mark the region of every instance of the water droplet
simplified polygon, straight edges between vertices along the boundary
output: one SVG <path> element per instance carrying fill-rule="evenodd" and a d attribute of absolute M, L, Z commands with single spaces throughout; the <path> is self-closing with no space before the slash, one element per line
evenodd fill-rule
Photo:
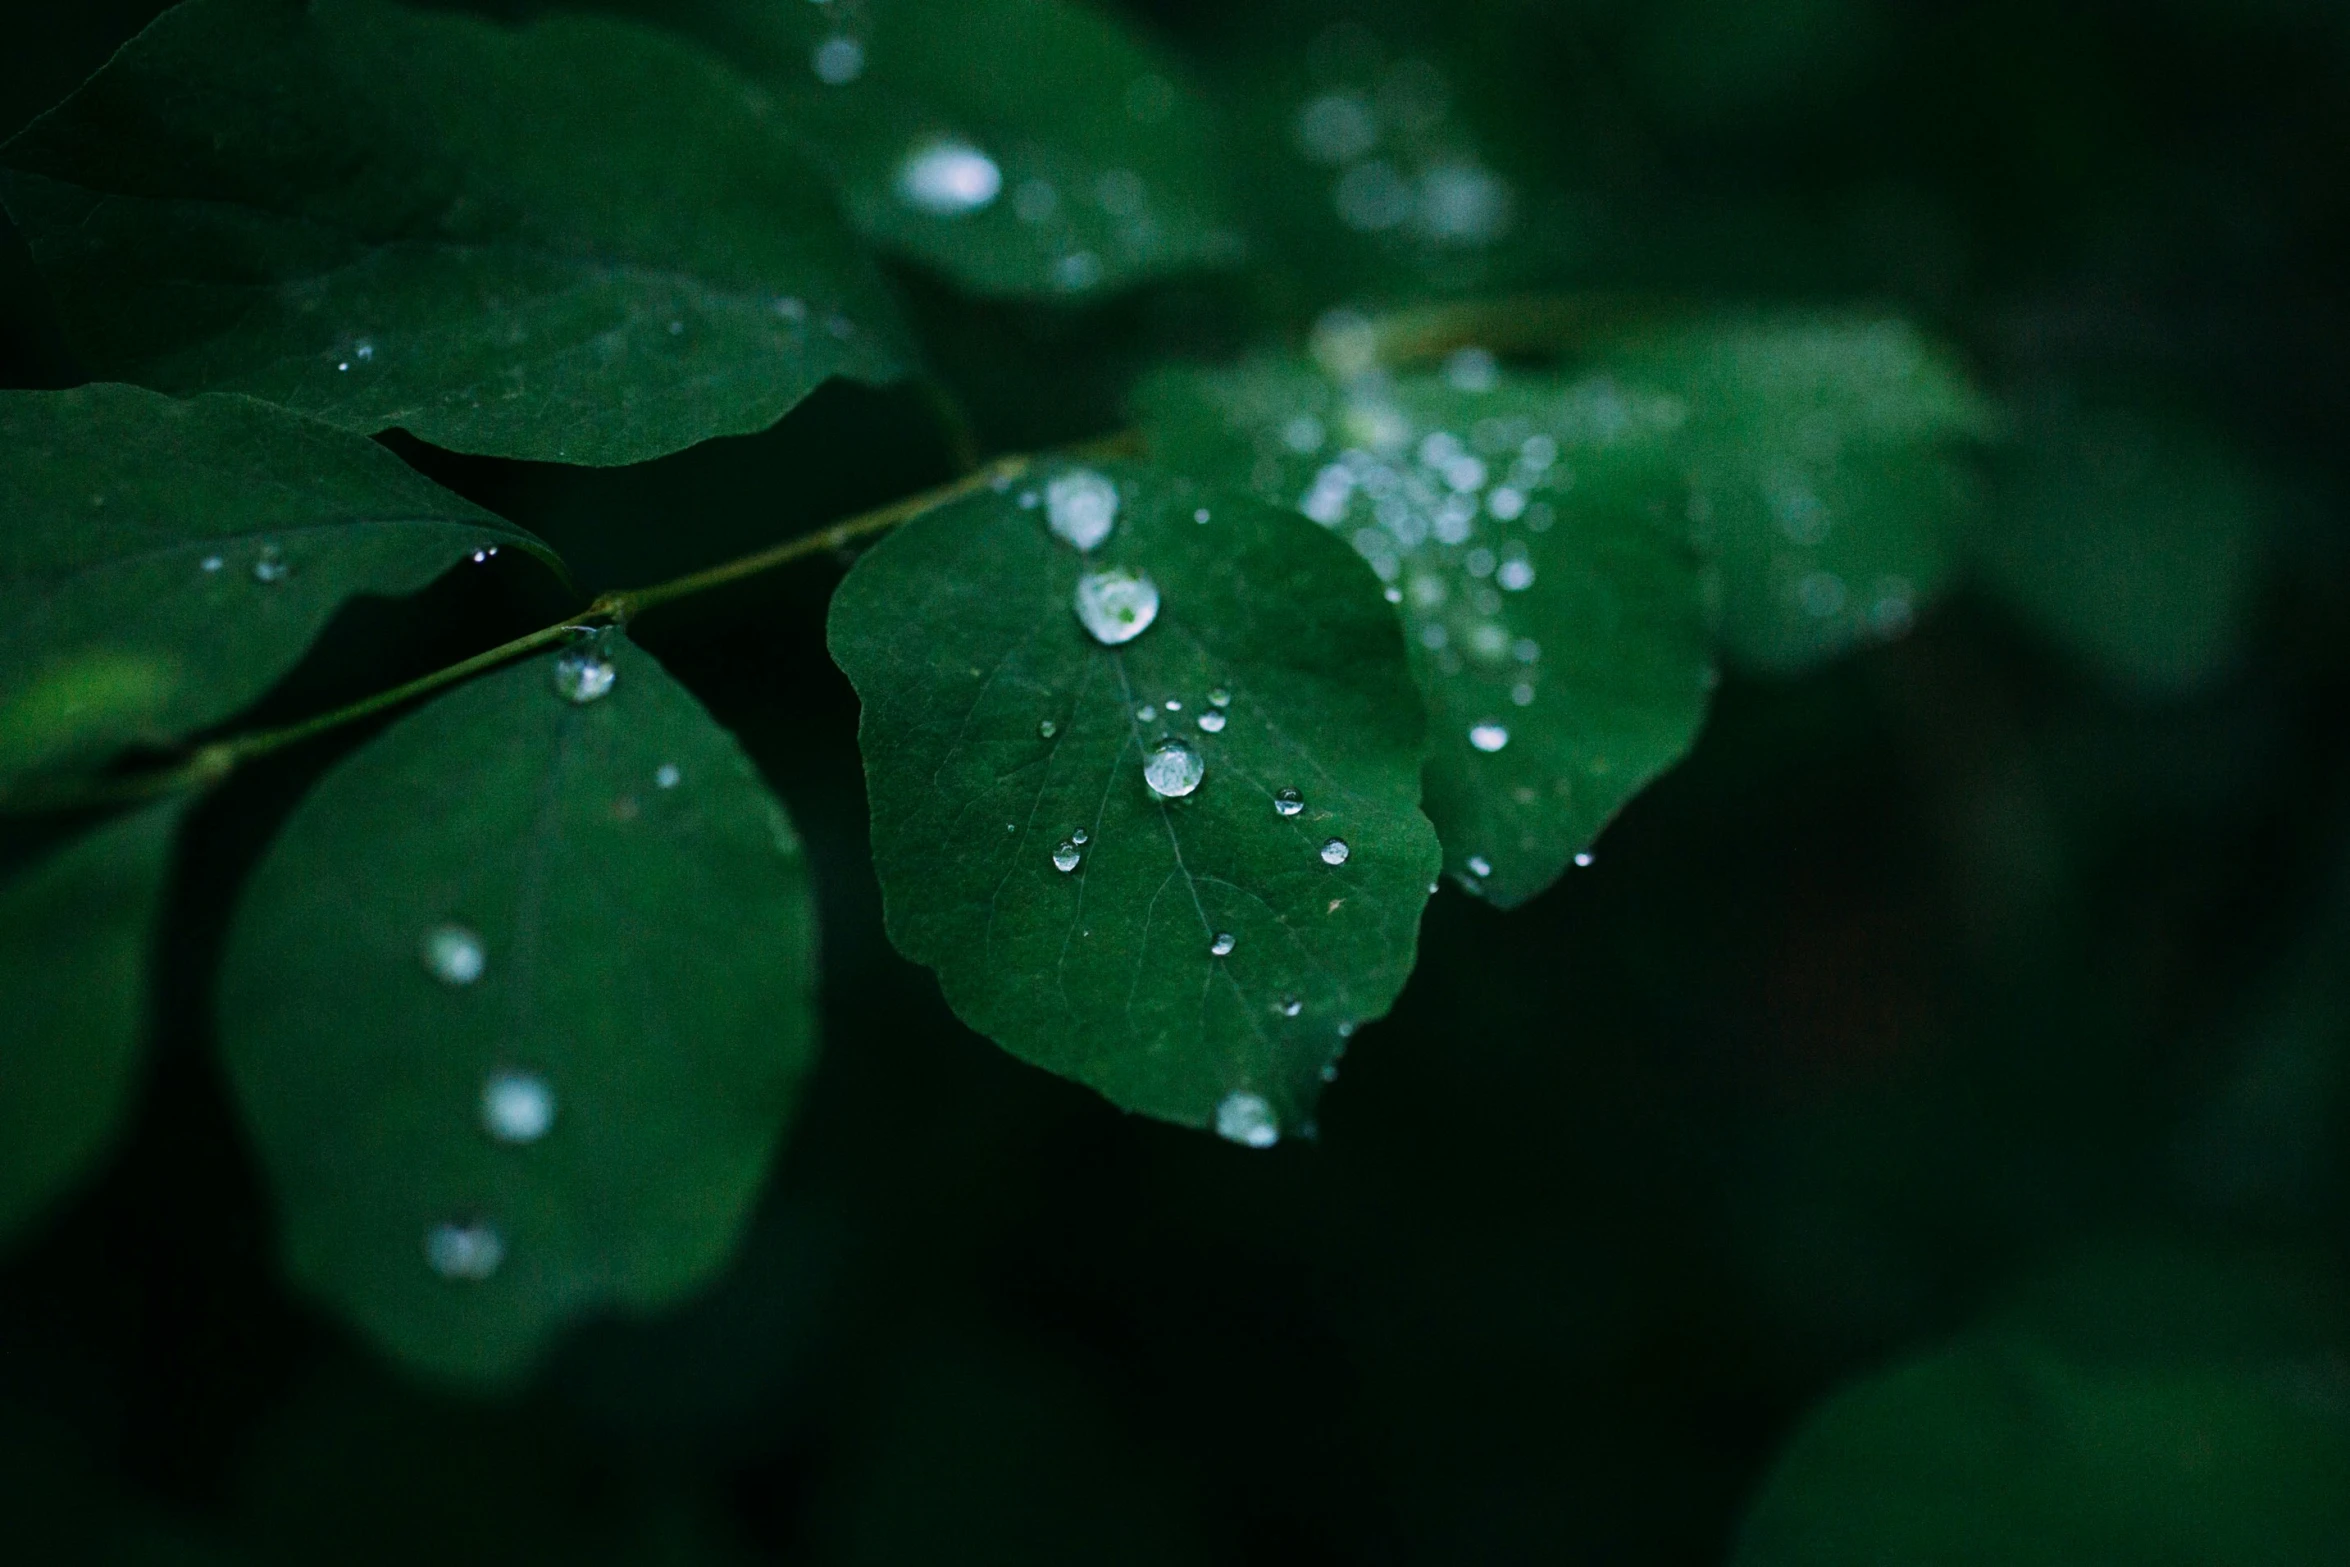
<path fill-rule="evenodd" d="M 1573 863 L 1580 868 L 1587 868 L 1594 864 L 1595 856 L 1590 852 L 1586 851 L 1574 854 Z"/>
<path fill-rule="evenodd" d="M 427 1231 L 424 1242 L 425 1259 L 433 1271 L 446 1280 L 477 1282 L 494 1276 L 504 1260 L 505 1244 L 496 1228 L 484 1222 L 437 1224 Z"/>
<path fill-rule="evenodd" d="M 1219 708 L 1229 707 L 1233 699 L 1232 692 L 1228 688 L 1218 687 L 1211 690 L 1209 694 L 1209 700 L 1212 706 Z"/>
<path fill-rule="evenodd" d="M 1038 729 L 1041 738 L 1052 739 L 1058 732 L 1058 725 L 1052 719 L 1045 719 L 1040 722 Z"/>
<path fill-rule="evenodd" d="M 273 545 L 266 545 L 260 551 L 252 568 L 252 576 L 256 582 L 267 585 L 283 582 L 291 575 L 291 566 L 284 558 L 279 548 Z"/>
<path fill-rule="evenodd" d="M 1082 859 L 1081 851 L 1074 842 L 1064 840 L 1053 852 L 1052 861 L 1056 869 L 1065 874 L 1076 870 Z"/>
<path fill-rule="evenodd" d="M 527 1144 L 539 1140 L 551 1129 L 556 1113 L 556 1098 L 548 1082 L 533 1073 L 515 1070 L 501 1070 L 490 1075 L 482 1087 L 480 1106 L 483 1127 L 495 1140 L 512 1144 Z"/>
<path fill-rule="evenodd" d="M 1133 640 L 1150 627 L 1160 608 L 1159 592 L 1150 578 L 1119 569 L 1085 575 L 1075 587 L 1075 613 L 1088 632 L 1102 645 L 1117 646 Z"/>
<path fill-rule="evenodd" d="M 1070 836 L 1070 841 L 1081 848 L 1089 842 L 1089 833 L 1083 829 L 1076 829 Z"/>
<path fill-rule="evenodd" d="M 554 688 L 564 698 L 576 704 L 591 703 L 609 694 L 616 682 L 616 667 L 593 648 L 582 648 L 565 653 L 556 660 L 551 671 Z"/>
<path fill-rule="evenodd" d="M 1212 956 L 1221 957 L 1229 955 L 1236 948 L 1236 939 L 1229 931 L 1215 934 L 1210 949 Z"/>
<path fill-rule="evenodd" d="M 1198 788 L 1204 776 L 1205 764 L 1199 752 L 1184 740 L 1170 739 L 1159 743 L 1151 752 L 1144 766 L 1144 779 L 1152 792 L 1164 798 L 1178 798 L 1190 795 Z"/>
<path fill-rule="evenodd" d="M 1535 579 L 1535 571 L 1530 562 L 1522 559 L 1513 559 L 1502 562 L 1496 574 L 1495 581 L 1504 591 L 1519 592 L 1531 587 Z"/>
<path fill-rule="evenodd" d="M 665 790 L 674 789 L 682 780 L 682 771 L 676 764 L 664 763 L 657 768 L 655 776 L 656 787 Z"/>
<path fill-rule="evenodd" d="M 1155 722 L 1159 712 L 1156 707 L 1150 704 L 1142 704 L 1136 708 L 1135 717 L 1138 722 L 1146 725 Z"/>
<path fill-rule="evenodd" d="M 1513 704 L 1522 707 L 1531 706 L 1536 699 L 1537 694 L 1535 686 L 1530 682 L 1519 682 L 1512 687 L 1510 697 Z"/>
<path fill-rule="evenodd" d="M 1048 522 L 1052 532 L 1082 552 L 1090 552 L 1112 532 L 1119 507 L 1119 495 L 1114 482 L 1096 471 L 1080 468 L 1063 473 L 1049 482 L 1046 491 Z"/>
<path fill-rule="evenodd" d="M 1401 604 L 1403 597 L 1402 590 L 1398 587 L 1391 585 L 1383 589 L 1383 596 L 1389 604 Z"/>
<path fill-rule="evenodd" d="M 1351 854 L 1350 846 L 1342 839 L 1334 837 L 1326 841 L 1320 849 L 1320 857 L 1324 863 L 1334 866 L 1342 865 L 1347 862 Z"/>
<path fill-rule="evenodd" d="M 943 138 L 921 144 L 908 153 L 898 172 L 897 189 L 901 200 L 918 211 L 937 217 L 954 217 L 981 210 L 993 202 L 1002 188 L 1002 174 L 996 162 L 978 147 L 959 139 Z"/>
<path fill-rule="evenodd" d="M 865 65 L 865 49 L 858 40 L 844 36 L 834 36 L 821 41 L 811 53 L 811 70 L 825 85 L 842 86 L 855 81 L 863 72 Z"/>
<path fill-rule="evenodd" d="M 1301 793 L 1296 788 L 1283 788 L 1274 795 L 1273 804 L 1277 814 L 1284 818 L 1292 818 L 1300 814 L 1305 808 Z"/>
<path fill-rule="evenodd" d="M 1475 876 L 1481 878 L 1489 877 L 1492 873 L 1492 866 L 1486 858 L 1480 855 L 1471 855 L 1466 862 L 1466 868 Z"/>
<path fill-rule="evenodd" d="M 1194 521 L 1198 524 L 1208 524 L 1212 519 L 1212 514 L 1209 508 L 1203 507 L 1194 510 Z"/>
<path fill-rule="evenodd" d="M 481 977 L 486 965 L 485 949 L 479 936 L 465 927 L 450 924 L 436 927 L 426 932 L 420 944 L 420 956 L 427 971 L 444 983 L 454 987 L 470 985 Z"/>
<path fill-rule="evenodd" d="M 1162 704 L 1166 710 L 1171 713 L 1182 711 L 1183 703 L 1179 698 L 1167 698 Z"/>
<path fill-rule="evenodd" d="M 1468 732 L 1469 743 L 1480 752 L 1489 753 L 1499 752 L 1509 744 L 1510 734 L 1507 728 L 1497 723 L 1488 722 L 1475 725 Z"/>
<path fill-rule="evenodd" d="M 1300 1015 L 1303 1009 L 1302 1001 L 1294 995 L 1284 995 L 1275 1002 L 1274 1009 L 1277 1014 L 1286 1018 L 1294 1018 Z"/>
<path fill-rule="evenodd" d="M 371 340 L 361 339 L 354 344 L 354 358 L 360 362 L 371 362 L 375 354 L 375 348 Z"/>
<path fill-rule="evenodd" d="M 200 569 L 207 574 L 216 573 L 223 569 L 225 562 L 222 556 L 212 555 L 203 558 L 200 562 Z"/>
<path fill-rule="evenodd" d="M 1269 1103 L 1259 1094 L 1242 1091 L 1227 1095 L 1218 1105 L 1216 1113 L 1216 1130 L 1224 1139 L 1253 1148 L 1268 1148 L 1277 1143 L 1280 1135 L 1277 1120 Z"/>
<path fill-rule="evenodd" d="M 1213 734 L 1222 732 L 1226 728 L 1227 722 L 1226 714 L 1221 711 L 1212 709 L 1199 715 L 1197 722 L 1199 728 L 1204 732 Z"/>

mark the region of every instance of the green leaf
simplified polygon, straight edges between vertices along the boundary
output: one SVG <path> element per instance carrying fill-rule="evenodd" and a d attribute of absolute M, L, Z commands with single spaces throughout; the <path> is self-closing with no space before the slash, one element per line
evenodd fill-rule
<path fill-rule="evenodd" d="M 872 0 L 856 6 L 783 5 L 770 0 L 696 0 L 683 6 L 631 7 L 697 34 L 776 92 L 779 110 L 828 173 L 859 232 L 883 246 L 937 268 L 974 291 L 1023 296 L 1077 294 L 1236 259 L 1241 247 L 1226 212 L 1223 173 L 1209 112 L 1176 68 L 1098 10 L 1060 0 Z"/>
<path fill-rule="evenodd" d="M 1901 635 L 1952 574 L 1977 506 L 1977 480 L 1961 449 L 1991 434 L 1992 412 L 1948 354 L 1901 321 L 1841 317 L 1757 316 L 1660 323 L 1626 332 L 1597 355 L 1595 363 L 1634 387 L 1682 399 L 1689 413 L 1682 449 L 1694 487 L 1690 515 L 1697 539 L 1710 558 L 1716 632 L 1726 653 L 1740 664 L 1767 671 L 1794 671 L 1865 643 Z"/>
<path fill-rule="evenodd" d="M 376 444 L 240 397 L 213 396 L 182 403 L 128 386 L 95 385 L 64 393 L 0 392 L 0 605 L 0 795 L 33 776 L 93 765 L 127 744 L 167 744 L 222 721 L 254 701 L 297 663 L 337 608 L 356 594 L 404 594 L 421 588 L 454 563 L 508 544 L 546 555 L 536 539 L 421 478 Z"/>
<path fill-rule="evenodd" d="M 1120 1106 L 1258 1142 L 1304 1125 L 1348 1031 L 1387 1010 L 1407 975 L 1438 849 L 1418 805 L 1422 722 L 1396 627 L 1369 572 L 1323 531 L 1247 500 L 1210 493 L 1137 467 L 1047 469 L 1023 487 L 976 495 L 909 524 L 865 557 L 834 597 L 829 641 L 864 703 L 861 733 L 888 929 L 902 951 L 937 970 L 956 1013 L 1018 1056 L 1094 1087 Z M 1081 578 L 1115 571 L 1145 576 L 1158 592 L 1156 620 L 1121 646 L 1096 642 L 1072 609 Z M 1206 769 L 1194 793 L 1164 799 L 1145 784 L 1146 761 L 1168 740 L 1191 746 Z M 1086 557 L 1047 529 L 1098 519 L 1114 494 L 1115 524 Z M 1285 815 L 1276 800 L 1293 788 L 1302 803 Z"/>
<path fill-rule="evenodd" d="M 0 1237 L 12 1232 L 85 1173 L 111 1143 L 132 1102 L 146 1021 L 148 959 L 182 805 L 168 800 L 106 822 L 0 874 L 0 1008 L 10 1020 L 0 1050 Z"/>
<path fill-rule="evenodd" d="M 2034 407 L 1999 470 L 1998 502 L 1974 547 L 1987 589 L 2092 672 L 2127 690 L 2154 695 L 2192 692 L 2221 673 L 2242 647 L 2271 517 L 2259 477 L 2238 454 L 2194 426 L 2120 408 Z"/>
<path fill-rule="evenodd" d="M 452 450 L 589 464 L 629 463 L 771 424 L 831 375 L 884 379 L 900 369 L 892 304 L 764 102 L 747 84 L 657 33 L 606 20 L 556 19 L 517 33 L 463 17 L 418 15 L 377 0 L 190 0 L 159 19 L 77 94 L 7 146 L 0 190 L 51 286 L 76 345 L 98 373 L 174 391 L 244 391 L 367 434 L 398 426 Z"/>
<path fill-rule="evenodd" d="M 1302 361 L 1259 361 L 1225 372 L 1166 372 L 1143 390 L 1142 407 L 1153 455 L 1176 469 L 1251 487 L 1263 499 L 1298 508 L 1351 542 L 1398 597 L 1419 689 L 1435 722 L 1426 773 L 1427 802 L 1453 875 L 1502 906 L 1516 906 L 1548 887 L 1633 795 L 1687 752 L 1704 715 L 1712 679 L 1696 559 L 1677 527 L 1683 492 L 1672 463 L 1673 405 L 1622 394 L 1608 382 L 1505 373 L 1472 355 L 1447 373 L 1337 379 Z"/>
<path fill-rule="evenodd" d="M 2343 1415 L 2341 1357 L 2345 1339 L 2337 1294 L 2258 1267 L 2143 1256 L 2109 1260 L 2075 1270 L 1967 1339 L 1839 1394 L 1807 1423 L 1766 1483 L 1745 1524 L 1735 1567 L 1871 1567 L 1894 1561 L 1925 1567 L 2076 1567 L 2083 1563 L 2177 1564 L 2181 1567 L 2314 1567 L 2338 1561 L 2350 1531 L 2350 1420 Z"/>
<path fill-rule="evenodd" d="M 255 876 L 231 931 L 220 1009 L 228 1066 L 283 1211 L 290 1272 L 405 1360 L 451 1375 L 492 1378 L 519 1370 L 564 1321 L 605 1306 L 651 1309 L 706 1281 L 725 1260 L 764 1174 L 812 1047 L 813 922 L 807 873 L 788 822 L 732 738 L 649 657 L 616 635 L 485 677 L 408 716 L 340 764 L 299 808 Z M 599 670 L 614 677 L 606 696 L 575 704 L 557 688 L 592 693 Z"/>

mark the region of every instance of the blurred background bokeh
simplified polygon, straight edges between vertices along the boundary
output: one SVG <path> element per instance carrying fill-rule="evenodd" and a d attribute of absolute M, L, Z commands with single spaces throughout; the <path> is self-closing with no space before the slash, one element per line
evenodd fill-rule
<path fill-rule="evenodd" d="M 211 800 L 175 887 L 153 1075 L 133 1137 L 102 1175 L 0 1261 L 0 1493 L 36 1560 L 285 1562 L 1334 1563 L 2263 1562 L 2350 1560 L 2350 1331 L 2333 1273 L 2350 1238 L 2350 528 L 2350 10 L 2328 0 L 1136 0 L 1124 7 L 1218 102 L 1250 223 L 1244 264 L 1082 305 L 981 302 L 911 265 L 898 274 L 930 354 L 994 452 L 1115 431 L 1142 367 L 1300 335 L 1326 307 L 1541 290 L 1893 308 L 1955 344 L 2007 411 L 1978 571 L 1905 639 L 1787 679 L 1730 674 L 1697 752 L 1608 830 L 1593 866 L 1506 917 L 1449 888 L 1430 905 L 1420 966 L 1395 1016 L 1358 1037 L 1311 1141 L 1260 1154 L 1118 1112 L 971 1035 L 885 939 L 867 851 L 853 696 L 821 642 L 833 566 L 759 583 L 643 638 L 746 742 L 811 846 L 824 912 L 823 1061 L 738 1262 L 707 1297 L 654 1320 L 592 1324 L 510 1396 L 462 1395 L 411 1381 L 278 1283 L 267 1200 L 211 1059 L 206 978 L 235 882 L 325 754 L 294 753 Z M 950 476 L 953 453 L 922 393 L 832 387 L 771 432 L 617 472 L 546 469 L 399 447 L 424 470 L 552 540 L 593 590 L 701 565 Z M 347 614 L 270 710 L 303 713 L 544 619 L 546 593 L 520 564 Z M 0 6 L 0 132 L 58 100 L 161 7 L 148 2 Z M 0 379 L 23 388 L 81 380 L 17 239 L 0 230 Z M 1804 1510 L 1868 1518 L 1839 1557 Z"/>

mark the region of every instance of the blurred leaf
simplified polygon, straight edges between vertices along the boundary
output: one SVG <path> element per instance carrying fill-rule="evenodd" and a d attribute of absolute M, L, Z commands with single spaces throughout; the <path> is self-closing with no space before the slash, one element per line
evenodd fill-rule
<path fill-rule="evenodd" d="M 6 1236 L 84 1173 L 112 1140 L 131 1103 L 146 1021 L 148 959 L 182 803 L 166 801 L 114 819 L 0 875 L 0 1009 L 10 1020 L 0 1052 L 0 1237 Z"/>
<path fill-rule="evenodd" d="M 1864 642 L 1898 636 L 1952 573 L 1975 509 L 1974 478 L 1959 449 L 1990 434 L 1993 412 L 1946 353 L 1901 321 L 1759 315 L 1662 323 L 1629 331 L 1599 353 L 1597 363 L 1631 386 L 1683 399 L 1688 417 L 1684 451 L 1695 490 L 1690 518 L 1715 575 L 1717 635 L 1730 658 L 1761 670 L 1795 671 Z"/>
<path fill-rule="evenodd" d="M 861 4 L 790 4 L 769 0 L 688 0 L 683 6 L 629 6 L 705 40 L 776 93 L 778 110 L 830 176 L 860 233 L 982 292 L 1023 296 L 1077 294 L 1236 259 L 1241 247 L 1225 210 L 1224 171 L 1209 112 L 1176 68 L 1102 11 L 1064 0 L 866 0 Z"/>
<path fill-rule="evenodd" d="M 1504 373 L 1472 353 L 1445 375 L 1368 376 L 1346 383 L 1302 362 L 1259 361 L 1228 371 L 1163 373 L 1141 395 L 1153 455 L 1178 470 L 1249 488 L 1266 501 L 1297 508 L 1351 542 L 1399 595 L 1415 677 L 1435 723 L 1425 789 L 1452 874 L 1506 908 L 1547 888 L 1627 800 L 1686 753 L 1702 720 L 1712 676 L 1694 555 L 1676 531 L 1682 490 L 1671 464 L 1674 409 L 1654 398 L 1624 397 L 1609 382 Z"/>
<path fill-rule="evenodd" d="M 1959 1343 L 1837 1395 L 1798 1434 L 1752 1509 L 1735 1560 L 1739 1567 L 1830 1567 L 1898 1561 L 1923 1567 L 2077 1567 L 2081 1564 L 2293 1567 L 2340 1561 L 2350 1542 L 2350 1378 L 2339 1292 L 2263 1268 L 2154 1254 L 2101 1259 L 2055 1280 Z"/>
<path fill-rule="evenodd" d="M 222 1028 L 229 1068 L 284 1212 L 289 1270 L 403 1359 L 452 1376 L 492 1377 L 520 1370 L 563 1322 L 606 1306 L 649 1310 L 705 1282 L 726 1261 L 763 1177 L 811 1049 L 812 914 L 807 876 L 789 823 L 733 740 L 652 659 L 617 636 L 479 679 L 405 718 L 340 764 L 297 811 L 255 876 L 232 930 L 222 985 Z M 557 690 L 607 676 L 610 694 L 575 705 Z"/>
<path fill-rule="evenodd" d="M 1349 1031 L 1387 1011 L 1407 975 L 1438 849 L 1418 805 L 1422 722 L 1397 630 L 1370 574 L 1336 540 L 1284 513 L 1125 466 L 1046 469 L 1016 492 L 983 493 L 911 523 L 865 557 L 833 600 L 830 646 L 859 692 L 876 858 L 891 936 L 906 954 L 936 969 L 958 1015 L 1020 1057 L 1092 1086 L 1123 1107 L 1257 1142 L 1304 1125 Z M 1118 647 L 1092 638 L 1072 607 L 1082 584 L 1117 576 L 1148 583 L 1156 620 Z M 1163 798 L 1145 783 L 1146 767 L 1180 771 L 1171 743 L 1191 749 L 1196 792 Z M 1047 529 L 1099 522 L 1109 530 L 1085 556 Z"/>
<path fill-rule="evenodd" d="M 546 556 L 532 537 L 420 477 L 375 443 L 237 396 L 178 401 L 130 387 L 97 385 L 60 393 L 0 392 L 0 513 L 10 520 L 0 560 L 0 793 L 38 773 L 92 765 L 126 744 L 166 744 L 224 720 L 254 701 L 299 661 L 333 613 L 354 594 L 409 594 L 476 552 L 512 545 Z"/>
<path fill-rule="evenodd" d="M 396 426 L 453 450 L 593 464 L 624 464 L 773 423 L 831 374 L 883 380 L 900 370 L 893 306 L 833 212 L 819 177 L 799 161 L 749 86 L 656 33 L 605 20 L 557 19 L 517 33 L 467 18 L 420 16 L 376 0 L 191 0 L 157 21 L 82 90 L 7 146 L 0 194 L 27 235 L 79 349 L 98 372 L 175 391 L 241 390 L 368 434 Z"/>
<path fill-rule="evenodd" d="M 2018 441 L 2001 466 L 1998 502 L 1976 545 L 1982 576 L 1991 592 L 2091 671 L 2126 689 L 2149 694 L 2183 694 L 2210 683 L 2240 650 L 2263 560 L 2269 516 L 2259 480 L 2241 458 L 2203 431 L 2117 408 L 2036 407 L 2018 421 Z"/>

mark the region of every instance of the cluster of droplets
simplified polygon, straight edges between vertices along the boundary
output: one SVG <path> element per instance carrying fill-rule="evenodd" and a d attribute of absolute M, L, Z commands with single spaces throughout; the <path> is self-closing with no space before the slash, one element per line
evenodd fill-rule
<path fill-rule="evenodd" d="M 1293 121 L 1294 146 L 1305 159 L 1330 171 L 1329 199 L 1340 222 L 1363 234 L 1401 238 L 1432 250 L 1486 247 L 1504 237 L 1513 225 L 1515 200 L 1511 185 L 1478 158 L 1464 131 L 1450 116 L 1450 90 L 1440 70 L 1423 58 L 1387 63 L 1377 40 L 1358 26 L 1340 25 L 1315 40 L 1308 62 L 1320 90 L 1300 105 Z"/>

